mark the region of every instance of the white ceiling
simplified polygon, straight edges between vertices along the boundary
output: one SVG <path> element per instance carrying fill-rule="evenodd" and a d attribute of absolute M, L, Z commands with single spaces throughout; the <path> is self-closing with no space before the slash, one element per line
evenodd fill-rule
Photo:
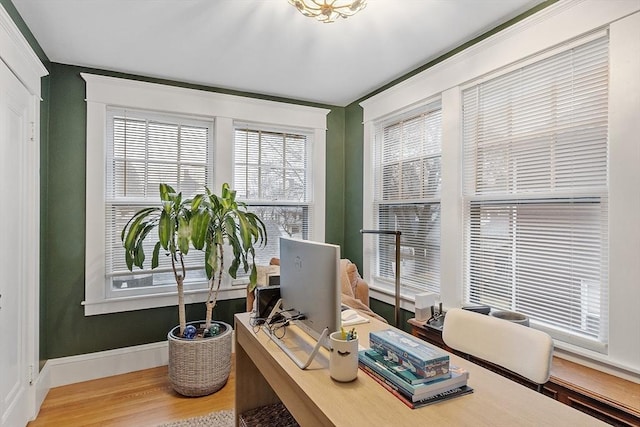
<path fill-rule="evenodd" d="M 543 1 L 541 0 L 369 0 L 366 9 L 353 17 L 330 24 L 324 24 L 303 16 L 285 0 L 13 0 L 14 4 L 51 61 L 66 64 L 83 66 L 340 106 L 344 106 Z"/>

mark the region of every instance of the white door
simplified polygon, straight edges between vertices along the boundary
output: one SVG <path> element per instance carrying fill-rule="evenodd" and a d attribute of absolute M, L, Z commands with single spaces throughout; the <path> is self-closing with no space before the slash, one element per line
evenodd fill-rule
<path fill-rule="evenodd" d="M 28 320 L 30 288 L 32 279 L 29 269 L 29 245 L 39 245 L 39 241 L 24 241 L 33 234 L 28 232 L 28 219 L 33 214 L 29 212 L 28 199 L 27 157 L 32 148 L 31 134 L 33 110 L 30 106 L 33 101 L 27 90 L 1 60 L 0 63 L 0 341 L 0 427 L 25 426 L 30 417 L 29 394 L 30 370 L 32 363 L 33 352 L 30 341 L 33 337 L 32 326 Z"/>

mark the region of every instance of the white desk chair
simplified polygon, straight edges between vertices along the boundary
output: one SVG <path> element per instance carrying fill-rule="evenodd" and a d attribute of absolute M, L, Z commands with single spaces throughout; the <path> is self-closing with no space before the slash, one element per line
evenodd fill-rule
<path fill-rule="evenodd" d="M 538 391 L 542 391 L 542 385 L 549 380 L 553 348 L 553 342 L 550 336 L 544 332 L 510 322 L 506 320 L 461 309 L 456 308 L 447 311 L 444 321 L 442 337 L 446 345 L 456 350 L 498 365 L 524 377 L 538 384 Z"/>

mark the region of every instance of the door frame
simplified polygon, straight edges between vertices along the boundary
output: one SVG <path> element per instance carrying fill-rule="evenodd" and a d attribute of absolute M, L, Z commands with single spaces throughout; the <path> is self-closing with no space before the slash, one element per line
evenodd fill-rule
<path fill-rule="evenodd" d="M 38 390 L 38 384 L 40 356 L 39 352 L 40 308 L 39 300 L 40 290 L 40 155 L 40 119 L 41 79 L 49 73 L 2 5 L 0 3 L 0 58 L 24 86 L 32 98 L 30 115 L 33 119 L 29 144 L 25 148 L 24 164 L 20 165 L 22 169 L 23 188 L 17 206 L 30 207 L 21 213 L 26 224 L 22 237 L 32 243 L 21 254 L 24 258 L 21 263 L 25 280 L 26 296 L 25 309 L 27 316 L 25 327 L 27 339 L 24 366 L 28 366 L 30 372 L 26 372 L 24 377 L 27 384 L 26 404 L 30 418 L 35 418 L 47 390 Z"/>

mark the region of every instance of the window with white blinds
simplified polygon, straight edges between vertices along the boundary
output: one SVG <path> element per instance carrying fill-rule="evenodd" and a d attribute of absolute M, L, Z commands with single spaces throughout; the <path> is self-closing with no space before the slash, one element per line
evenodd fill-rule
<path fill-rule="evenodd" d="M 287 132 L 268 130 L 255 126 L 239 125 L 234 129 L 234 187 L 237 192 L 237 197 L 250 205 L 252 211 L 259 215 L 266 225 L 268 240 L 267 246 L 256 250 L 256 263 L 267 265 L 272 257 L 279 257 L 279 236 L 308 239 L 311 231 L 311 217 L 312 190 L 311 167 L 312 139 L 310 135 L 298 132 Z"/>
<path fill-rule="evenodd" d="M 375 227 L 379 230 L 401 231 L 400 258 L 401 294 L 410 295 L 423 291 L 440 292 L 440 200 L 441 178 L 441 142 L 442 124 L 440 103 L 435 103 L 401 116 L 376 123 L 373 153 L 374 195 L 371 213 Z M 375 241 L 370 256 L 370 265 L 376 265 L 375 278 L 376 284 L 387 284 L 391 286 L 395 281 L 395 235 L 369 235 Z"/>
<path fill-rule="evenodd" d="M 105 190 L 106 276 L 110 284 L 108 294 L 121 296 L 166 291 L 165 285 L 175 289 L 175 282 L 169 258 L 161 256 L 159 267 L 151 271 L 150 260 L 155 240 L 147 239 L 145 250 L 149 260 L 144 270 L 134 268 L 133 273 L 127 269 L 121 239 L 121 231 L 133 214 L 144 207 L 159 205 L 159 183 L 167 183 L 187 198 L 204 191 L 205 184 L 210 186 L 212 172 L 211 151 L 213 136 L 213 122 L 161 115 L 149 112 L 111 108 L 107 108 L 106 192 Z M 206 285 L 206 277 L 202 268 L 203 254 L 195 251 L 185 258 L 189 272 L 186 277 L 186 286 Z"/>
<path fill-rule="evenodd" d="M 465 302 L 487 304 L 496 309 L 514 310 L 526 314 L 538 326 L 549 331 L 556 338 L 602 351 L 607 342 L 608 272 L 608 37 L 602 35 L 513 70 L 473 85 L 463 91 L 463 136 L 464 140 L 463 185 L 465 208 Z"/>

